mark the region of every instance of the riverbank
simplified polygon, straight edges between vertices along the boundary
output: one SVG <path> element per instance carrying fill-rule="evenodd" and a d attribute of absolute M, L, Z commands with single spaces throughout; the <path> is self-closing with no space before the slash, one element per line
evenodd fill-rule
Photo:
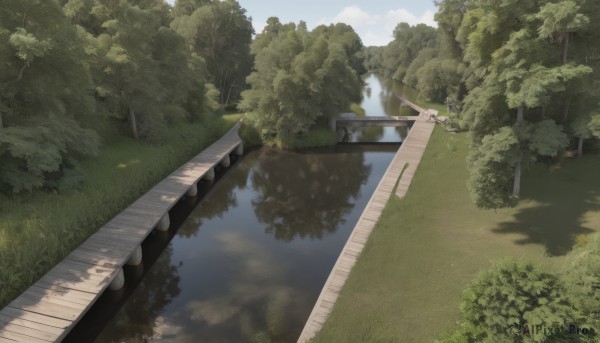
<path fill-rule="evenodd" d="M 164 145 L 153 145 L 139 142 L 120 136 L 106 142 L 97 156 L 83 161 L 81 169 L 86 179 L 79 190 L 63 193 L 43 193 L 23 194 L 9 198 L 0 196 L 0 295 L 0 309 L 34 282 L 108 220 L 113 217 L 163 178 L 224 134 L 239 119 L 241 115 L 227 115 L 208 123 L 179 124 L 169 128 Z"/>
<path fill-rule="evenodd" d="M 480 210 L 473 205 L 466 187 L 468 174 L 466 159 L 468 149 L 467 134 L 450 135 L 437 126 L 407 195 L 403 200 L 391 198 L 344 287 L 328 320 L 312 342 L 412 341 L 417 342 L 429 342 L 452 329 L 460 318 L 459 304 L 463 290 L 481 269 L 487 268 L 492 260 L 506 256 L 521 257 L 554 269 L 561 262 L 567 252 L 585 235 L 597 231 L 600 225 L 600 198 L 588 190 L 600 188 L 600 181 L 593 173 L 600 168 L 600 160 L 596 155 L 577 160 L 569 160 L 557 166 L 536 165 L 524 175 L 522 199 L 518 207 L 495 212 Z"/>

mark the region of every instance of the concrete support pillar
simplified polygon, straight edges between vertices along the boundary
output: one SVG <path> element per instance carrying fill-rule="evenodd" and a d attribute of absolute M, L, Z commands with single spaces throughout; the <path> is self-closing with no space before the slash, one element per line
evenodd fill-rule
<path fill-rule="evenodd" d="M 208 181 L 211 181 L 215 179 L 215 173 L 214 168 L 212 168 L 204 175 L 204 179 Z"/>
<path fill-rule="evenodd" d="M 194 197 L 198 194 L 198 190 L 197 183 L 194 183 L 189 189 L 186 194 L 189 197 Z"/>
<path fill-rule="evenodd" d="M 221 162 L 221 166 L 226 167 L 224 168 L 228 168 L 231 164 L 230 158 L 229 155 L 226 155 Z"/>
<path fill-rule="evenodd" d="M 168 231 L 170 226 L 170 219 L 168 211 L 161 219 L 156 228 L 159 231 Z"/>
<path fill-rule="evenodd" d="M 236 147 L 235 153 L 239 156 L 243 155 L 244 150 L 243 145 L 243 143 L 241 143 Z"/>
<path fill-rule="evenodd" d="M 135 266 L 139 265 L 142 261 L 142 250 L 141 246 L 138 246 L 131 255 L 129 259 L 126 264 L 128 265 Z"/>
<path fill-rule="evenodd" d="M 122 268 L 120 268 L 116 275 L 109 285 L 108 288 L 109 290 L 114 291 L 120 290 L 124 285 L 125 281 L 124 273 Z"/>

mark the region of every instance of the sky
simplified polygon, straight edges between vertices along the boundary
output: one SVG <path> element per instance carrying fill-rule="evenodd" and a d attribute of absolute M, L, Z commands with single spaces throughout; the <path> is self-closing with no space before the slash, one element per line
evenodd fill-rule
<path fill-rule="evenodd" d="M 379 45 L 386 45 L 393 39 L 392 34 L 397 24 L 403 21 L 413 25 L 423 23 L 433 26 L 437 26 L 434 20 L 434 14 L 437 10 L 432 0 L 356 0 L 352 1 L 336 0 L 296 0 L 292 1 L 280 0 L 238 0 L 241 6 L 247 10 L 247 15 L 252 18 L 255 31 L 259 34 L 266 24 L 266 20 L 271 16 L 277 16 L 282 23 L 293 22 L 297 23 L 301 20 L 306 20 L 309 30 L 321 24 L 327 24 L 341 22 L 351 25 L 360 36 L 365 46 Z M 166 0 L 171 4 L 176 0 Z"/>

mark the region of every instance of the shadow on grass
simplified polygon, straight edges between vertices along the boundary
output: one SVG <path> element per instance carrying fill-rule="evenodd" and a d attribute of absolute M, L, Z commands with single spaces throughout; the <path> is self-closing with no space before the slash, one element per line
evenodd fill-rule
<path fill-rule="evenodd" d="M 521 198 L 519 209 L 514 216 L 514 221 L 500 223 L 492 232 L 500 234 L 508 234 L 515 233 L 525 235 L 525 237 L 514 242 L 519 245 L 532 244 L 542 244 L 549 256 L 561 256 L 567 254 L 582 237 L 600 230 L 585 226 L 585 216 L 591 212 L 600 210 L 600 182 L 594 172 L 600 165 L 600 161 L 589 158 L 582 161 L 569 161 L 564 168 L 559 168 L 553 171 L 547 166 L 537 166 L 530 171 L 523 183 L 525 191 Z M 528 207 L 532 203 L 537 205 Z"/>

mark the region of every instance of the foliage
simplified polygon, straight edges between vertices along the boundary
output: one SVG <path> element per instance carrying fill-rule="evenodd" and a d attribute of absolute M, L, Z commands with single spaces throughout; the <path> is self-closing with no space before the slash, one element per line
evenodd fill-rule
<path fill-rule="evenodd" d="M 476 1 L 461 8 L 456 16 L 464 18 L 456 37 L 463 47 L 466 66 L 464 77 L 469 77 L 465 82 L 471 89 L 465 100 L 460 120 L 462 126 L 471 129 L 473 133 L 471 160 L 476 160 L 477 151 L 486 148 L 481 146 L 486 136 L 495 135 L 503 128 L 513 127 L 518 139 L 519 159 L 506 158 L 515 164 L 513 171 L 506 167 L 500 176 L 497 170 L 474 168 L 471 186 L 476 200 L 483 198 L 505 198 L 504 189 L 484 186 L 476 187 L 474 182 L 482 182 L 486 180 L 513 179 L 515 196 L 519 196 L 521 166 L 544 157 L 554 157 L 569 144 L 569 133 L 581 137 L 585 136 L 586 118 L 594 94 L 590 91 L 594 75 L 593 62 L 590 58 L 581 59 L 579 54 L 573 54 L 573 58 L 567 59 L 569 48 L 568 41 L 571 36 L 591 40 L 592 36 L 585 32 L 589 14 L 581 12 L 582 7 L 569 0 L 543 4 L 528 2 L 515 3 L 510 0 L 497 2 Z M 578 110 L 575 118 L 568 117 L 572 109 Z M 564 132 L 565 125 L 576 130 Z"/>
<path fill-rule="evenodd" d="M 581 311 L 582 319 L 585 321 L 580 325 L 595 328 L 597 334 L 600 327 L 600 234 L 593 234 L 585 246 L 576 248 L 570 253 L 564 264 L 563 271 L 565 280 L 569 291 L 577 308 Z"/>
<path fill-rule="evenodd" d="M 570 338 L 559 334 L 548 334 L 544 332 L 516 337 L 507 332 L 510 324 L 517 323 L 519 328 L 528 325 L 542 325 L 549 328 L 556 324 L 561 325 L 570 325 L 576 313 L 566 293 L 564 286 L 558 277 L 545 271 L 533 264 L 508 259 L 496 263 L 488 270 L 482 272 L 469 286 L 464 293 L 461 309 L 467 326 L 475 328 L 474 332 L 470 332 L 472 340 L 479 342 L 545 342 L 549 340 L 556 342 L 568 342 Z"/>
<path fill-rule="evenodd" d="M 30 191 L 36 188 L 53 186 L 49 179 L 72 175 L 71 182 L 78 178 L 74 170 L 82 157 L 96 154 L 100 141 L 98 135 L 80 124 L 82 119 L 95 112 L 95 103 L 90 91 L 92 87 L 84 62 L 84 49 L 75 29 L 68 21 L 56 1 L 23 0 L 3 2 L 0 12 L 0 61 L 3 66 L 0 70 L 0 191 L 11 191 L 16 193 L 25 190 Z"/>
<path fill-rule="evenodd" d="M 469 180 L 468 185 L 476 205 L 481 208 L 494 209 L 510 206 L 512 202 L 511 195 L 511 187 L 512 179 L 510 171 L 512 170 L 514 162 L 519 159 L 519 142 L 516 133 L 510 128 L 504 127 L 495 134 L 484 137 L 481 144 L 471 150 L 469 158 L 471 174 Z"/>
<path fill-rule="evenodd" d="M 268 140 L 275 139 L 281 142 L 293 141 L 295 136 L 306 134 L 318 123 L 327 123 L 330 118 L 347 110 L 352 102 L 357 102 L 360 98 L 361 83 L 355 70 L 350 64 L 351 59 L 358 49 L 348 49 L 347 39 L 339 42 L 337 35 L 329 32 L 335 32 L 337 26 L 327 27 L 318 27 L 309 33 L 302 24 L 297 28 L 293 25 L 284 26 L 272 17 L 268 26 L 257 37 L 251 51 L 256 52 L 255 71 L 247 79 L 252 88 L 242 93 L 241 109 L 248 112 L 247 120 L 259 130 L 262 137 Z M 340 26 L 344 31 L 344 38 L 351 34 L 357 37 L 355 33 L 348 31 L 349 26 Z"/>
<path fill-rule="evenodd" d="M 171 25 L 173 29 L 184 37 L 187 44 L 194 53 L 205 61 L 208 79 L 220 92 L 219 102 L 224 109 L 239 100 L 240 92 L 245 89 L 245 79 L 250 72 L 252 61 L 250 53 L 250 45 L 254 31 L 252 27 L 251 19 L 246 16 L 246 12 L 236 0 L 216 1 L 184 1 L 178 0 L 175 4 L 174 11 L 175 17 Z"/>

